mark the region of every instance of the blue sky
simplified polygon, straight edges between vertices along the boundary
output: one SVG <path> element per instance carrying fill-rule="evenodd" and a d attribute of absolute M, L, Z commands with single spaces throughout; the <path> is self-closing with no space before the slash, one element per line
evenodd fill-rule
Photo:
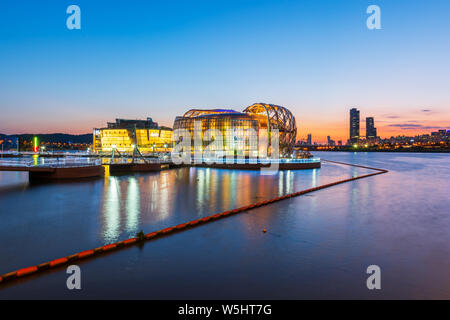
<path fill-rule="evenodd" d="M 360 109 L 362 117 L 373 116 L 382 136 L 428 132 L 437 128 L 450 127 L 450 18 L 450 1 L 395 0 L 385 1 L 344 0 L 268 1 L 245 0 L 175 1 L 25 1 L 3 1 L 0 10 L 0 133 L 62 132 L 81 133 L 90 132 L 93 127 L 100 127 L 117 117 L 142 118 L 149 116 L 162 124 L 172 125 L 174 117 L 193 107 L 200 108 L 226 107 L 241 110 L 255 102 L 266 102 L 287 106 L 296 116 L 301 138 L 311 132 L 315 140 L 324 141 L 328 134 L 337 139 L 347 139 L 348 108 L 356 106 Z M 81 7 L 82 30 L 67 30 L 66 25 L 66 9 L 71 3 Z M 366 8 L 371 4 L 380 5 L 382 30 L 368 30 L 366 26 Z"/>

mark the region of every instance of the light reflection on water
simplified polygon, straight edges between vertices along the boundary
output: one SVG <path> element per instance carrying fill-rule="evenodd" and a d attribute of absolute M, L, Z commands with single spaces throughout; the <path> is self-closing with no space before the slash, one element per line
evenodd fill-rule
<path fill-rule="evenodd" d="M 97 239 L 88 246 L 109 243 L 135 235 L 141 229 L 145 232 L 184 222 L 218 212 L 228 210 L 262 200 L 282 195 L 320 184 L 322 169 L 299 171 L 282 171 L 272 176 L 260 175 L 258 171 L 244 171 L 203 168 L 183 168 L 152 173 L 115 176 L 111 176 L 106 165 L 104 179 L 66 183 L 54 183 L 39 185 L 28 185 L 26 173 L 0 172 L 0 187 L 3 183 L 3 191 L 0 196 L 4 214 L 9 215 L 26 210 L 26 204 L 39 204 L 35 210 L 41 211 L 42 221 L 36 222 L 31 229 L 31 234 L 39 234 L 41 229 L 40 224 L 52 225 L 52 221 L 45 221 L 45 215 L 58 215 L 61 219 L 56 221 L 53 227 L 64 231 L 66 235 L 75 234 L 78 240 L 77 228 L 89 233 L 87 239 Z M 338 166 L 330 166 L 336 170 L 324 172 L 329 181 L 336 180 L 340 177 L 348 177 L 349 168 Z M 79 199 L 77 205 L 83 209 L 77 210 L 68 204 L 70 199 Z M 18 194 L 15 189 L 7 190 L 14 184 L 20 185 L 24 192 Z M 75 217 L 83 217 L 83 226 L 74 224 Z M 25 219 L 19 223 L 29 231 L 30 222 Z M 93 186 L 101 192 L 88 192 L 87 186 Z M 3 229 L 7 229 L 8 223 L 2 222 Z M 59 242 L 61 245 L 69 239 Z M 99 215 L 95 208 L 100 208 Z"/>
<path fill-rule="evenodd" d="M 106 184 L 106 196 L 103 202 L 104 227 L 105 229 L 103 233 L 104 235 L 105 241 L 110 242 L 116 241 L 119 235 L 120 219 L 120 204 L 119 200 L 120 194 L 120 188 L 115 177 L 110 177 Z"/>
<path fill-rule="evenodd" d="M 127 216 L 126 229 L 128 233 L 137 233 L 138 223 L 139 223 L 140 207 L 140 199 L 138 183 L 136 177 L 130 177 L 128 181 L 129 185 L 128 184 L 127 199 L 127 206 L 126 210 L 127 212 Z"/>
<path fill-rule="evenodd" d="M 132 250 L 111 255 L 117 266 L 113 274 L 103 271 L 108 268 L 99 258 L 89 270 L 101 284 L 111 278 L 121 278 L 119 271 L 125 266 L 136 274 L 145 274 L 145 290 L 138 291 L 139 284 L 128 278 L 116 285 L 122 289 L 150 294 L 154 297 L 205 297 L 240 298 L 309 297 L 308 293 L 316 297 L 340 297 L 338 287 L 347 297 L 356 292 L 367 298 L 363 285 L 365 273 L 360 271 L 369 263 L 378 263 L 386 270 L 385 293 L 389 297 L 406 297 L 428 293 L 443 298 L 450 290 L 450 258 L 449 213 L 449 155 L 322 153 L 321 158 L 390 169 L 390 173 L 328 189 L 261 208 L 217 223 L 209 224 L 145 246 L 141 255 Z M 247 204 L 366 173 L 371 171 L 327 163 L 321 169 L 281 172 L 273 176 L 262 176 L 256 171 L 239 171 L 202 168 L 183 168 L 155 173 L 115 176 L 85 182 L 28 186 L 23 175 L 18 179 L 16 173 L 0 173 L 0 184 L 7 185 L 7 181 L 24 183 L 21 189 L 0 190 L 0 235 L 1 273 L 133 236 L 140 230 L 148 232 Z M 211 281 L 223 291 L 208 291 Z M 263 238 L 261 230 L 266 227 L 270 230 Z M 106 293 L 99 287 L 96 292 L 101 296 Z M 171 281 L 178 278 L 185 287 Z M 43 280 L 51 282 L 52 276 L 44 276 Z M 189 279 L 199 279 L 193 287 Z M 194 288 L 193 292 L 185 292 L 183 288 Z M 19 242 L 22 254 L 17 255 Z"/>
<path fill-rule="evenodd" d="M 183 168 L 177 170 L 163 171 L 156 174 L 140 174 L 128 176 L 109 176 L 105 178 L 104 187 L 104 195 L 102 200 L 103 224 L 102 238 L 105 243 L 110 243 L 129 236 L 133 236 L 145 226 L 150 223 L 170 221 L 176 216 L 184 216 L 186 220 L 202 217 L 220 211 L 224 211 L 261 200 L 294 192 L 307 187 L 314 187 L 321 184 L 320 169 L 301 171 L 288 170 L 279 172 L 273 176 L 262 176 L 256 171 L 219 170 L 208 168 Z M 339 171 L 328 175 L 328 179 L 351 171 L 352 176 L 356 172 L 353 168 L 335 167 Z M 367 170 L 360 170 L 361 174 Z"/>

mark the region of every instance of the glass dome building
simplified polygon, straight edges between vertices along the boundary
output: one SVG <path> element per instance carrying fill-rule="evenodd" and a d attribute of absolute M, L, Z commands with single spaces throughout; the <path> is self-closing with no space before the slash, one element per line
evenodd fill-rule
<path fill-rule="evenodd" d="M 283 107 L 271 104 L 257 103 L 246 108 L 243 112 L 227 109 L 191 109 L 182 116 L 176 117 L 173 127 L 174 131 L 174 145 L 180 143 L 184 137 L 178 134 L 182 129 L 189 134 L 191 141 L 191 153 L 198 151 L 210 151 L 220 156 L 235 155 L 253 157 L 271 155 L 273 147 L 267 138 L 277 129 L 279 133 L 279 149 L 280 155 L 285 156 L 292 154 L 297 132 L 295 118 L 289 110 Z M 201 143 L 195 142 L 196 138 Z"/>

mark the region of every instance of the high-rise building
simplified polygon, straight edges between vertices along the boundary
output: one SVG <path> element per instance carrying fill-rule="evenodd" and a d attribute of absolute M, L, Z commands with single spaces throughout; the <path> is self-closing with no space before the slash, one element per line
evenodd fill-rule
<path fill-rule="evenodd" d="M 332 137 L 328 136 L 327 137 L 327 145 L 330 146 L 335 146 L 335 141 L 330 138 Z"/>
<path fill-rule="evenodd" d="M 353 107 L 350 111 L 350 141 L 353 143 L 359 142 L 358 141 L 360 137 L 360 111 Z"/>
<path fill-rule="evenodd" d="M 369 139 L 375 139 L 377 136 L 377 130 L 374 126 L 374 118 L 372 117 L 367 117 L 366 120 L 366 138 Z"/>
<path fill-rule="evenodd" d="M 312 136 L 313 135 L 309 134 L 307 136 L 307 145 L 312 145 Z"/>

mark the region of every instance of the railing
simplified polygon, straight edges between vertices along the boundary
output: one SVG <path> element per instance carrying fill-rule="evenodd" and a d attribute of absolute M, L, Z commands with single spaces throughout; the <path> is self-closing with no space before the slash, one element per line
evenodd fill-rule
<path fill-rule="evenodd" d="M 229 164 L 260 164 L 279 163 L 277 164 L 286 163 L 293 163 L 291 164 L 300 163 L 315 163 L 320 162 L 320 158 L 298 159 L 287 159 L 283 158 L 279 159 L 265 158 L 234 158 L 232 157 L 228 159 L 226 158 L 192 158 L 190 163 L 206 163 Z"/>
<path fill-rule="evenodd" d="M 5 160 L 0 160 L 0 167 L 14 167 L 37 168 L 57 168 L 80 167 L 97 166 L 102 164 L 100 159 L 90 160 L 92 159 L 78 159 L 80 158 L 73 159 L 68 158 L 56 159 L 50 159 L 42 158 L 37 160 L 33 159 L 27 159 Z"/>
<path fill-rule="evenodd" d="M 30 168 L 34 167 L 45 168 L 68 167 L 81 167 L 114 164 L 128 164 L 133 163 L 133 158 L 125 158 L 119 157 L 112 160 L 109 158 L 87 158 L 72 156 L 65 156 L 58 159 L 41 157 L 37 158 L 32 158 L 26 157 L 6 160 L 4 159 L 0 159 L 0 166 L 7 167 L 25 167 Z M 187 164 L 204 163 L 229 164 L 265 164 L 276 163 L 274 164 L 290 163 L 294 164 L 299 163 L 315 163 L 320 162 L 320 158 L 297 159 L 245 158 L 190 158 Z M 149 163 L 156 164 L 169 164 L 173 163 L 171 158 L 164 159 L 150 158 L 141 159 L 139 158 L 134 158 L 134 163 L 139 164 Z"/>

